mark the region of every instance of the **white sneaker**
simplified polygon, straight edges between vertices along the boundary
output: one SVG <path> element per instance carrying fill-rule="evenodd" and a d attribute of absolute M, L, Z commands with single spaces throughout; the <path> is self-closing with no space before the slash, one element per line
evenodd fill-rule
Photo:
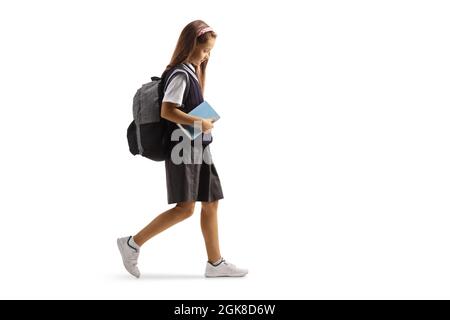
<path fill-rule="evenodd" d="M 123 264 L 128 272 L 134 276 L 138 278 L 140 277 L 140 272 L 137 266 L 137 261 L 139 254 L 139 248 L 134 246 L 130 243 L 132 236 L 127 237 L 117 238 L 117 243 L 121 256 L 122 256 Z"/>
<path fill-rule="evenodd" d="M 206 265 L 205 276 L 208 277 L 241 277 L 245 276 L 248 272 L 248 270 L 246 269 L 237 268 L 234 264 L 230 263 L 223 259 L 222 260 L 219 264 L 215 266 L 208 261 Z"/>

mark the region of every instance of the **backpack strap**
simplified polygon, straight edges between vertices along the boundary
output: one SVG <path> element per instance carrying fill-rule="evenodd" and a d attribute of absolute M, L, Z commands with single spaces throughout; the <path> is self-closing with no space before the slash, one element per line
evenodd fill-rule
<path fill-rule="evenodd" d="M 188 71 L 185 70 L 185 68 L 176 68 L 171 74 L 168 78 L 165 84 L 163 93 L 165 92 L 172 78 L 178 73 L 184 73 L 186 76 L 186 82 L 187 82 L 185 91 L 183 95 L 183 98 L 182 103 L 184 103 L 187 97 L 190 87 L 190 83 L 189 78 Z"/>
<path fill-rule="evenodd" d="M 188 65 L 184 63 L 183 62 L 182 67 L 195 78 L 197 78 L 197 76 L 193 70 L 192 72 L 192 69 L 188 66 L 186 66 Z"/>

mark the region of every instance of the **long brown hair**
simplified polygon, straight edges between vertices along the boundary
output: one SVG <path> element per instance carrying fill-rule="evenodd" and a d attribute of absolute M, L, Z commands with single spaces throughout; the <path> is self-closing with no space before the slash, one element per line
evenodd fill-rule
<path fill-rule="evenodd" d="M 170 62 L 166 67 L 166 71 L 171 68 L 181 63 L 185 63 L 187 59 L 195 49 L 197 44 L 202 44 L 207 42 L 211 38 L 216 38 L 217 34 L 213 31 L 209 31 L 197 37 L 197 32 L 204 28 L 209 27 L 204 21 L 200 20 L 195 20 L 186 25 L 182 31 L 180 35 L 175 49 Z M 205 79 L 206 70 L 208 59 L 207 59 L 199 65 L 196 69 L 197 78 L 198 78 L 202 94 L 204 93 Z"/>

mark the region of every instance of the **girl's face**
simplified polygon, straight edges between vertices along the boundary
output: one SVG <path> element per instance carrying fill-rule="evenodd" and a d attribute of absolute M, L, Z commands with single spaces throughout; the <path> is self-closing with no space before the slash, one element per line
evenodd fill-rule
<path fill-rule="evenodd" d="M 194 50 L 191 55 L 188 59 L 188 61 L 197 66 L 201 64 L 205 60 L 209 59 L 210 53 L 210 52 L 214 46 L 215 42 L 215 38 L 209 38 L 206 43 L 201 44 L 197 44 L 196 48 Z"/>

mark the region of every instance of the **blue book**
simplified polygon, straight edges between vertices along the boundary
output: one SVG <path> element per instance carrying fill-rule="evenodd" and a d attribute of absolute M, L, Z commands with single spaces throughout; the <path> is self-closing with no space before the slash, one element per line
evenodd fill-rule
<path fill-rule="evenodd" d="M 190 112 L 188 114 L 202 118 L 207 119 L 213 119 L 213 123 L 221 118 L 217 113 L 211 106 L 208 102 L 204 101 L 196 107 Z M 192 141 L 196 138 L 202 133 L 201 128 L 196 129 L 194 126 L 177 124 Z M 204 134 L 203 140 L 210 140 L 211 136 L 210 134 Z"/>

